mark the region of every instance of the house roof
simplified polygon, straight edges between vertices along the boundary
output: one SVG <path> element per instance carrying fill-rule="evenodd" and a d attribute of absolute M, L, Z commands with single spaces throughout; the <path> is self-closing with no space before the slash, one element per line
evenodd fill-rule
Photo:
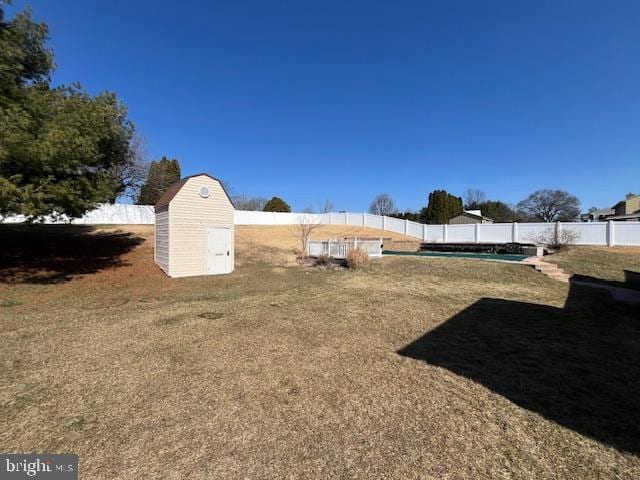
<path fill-rule="evenodd" d="M 493 222 L 493 219 L 474 213 L 472 213 L 476 211 L 463 211 L 463 212 L 451 218 L 455 218 L 461 216 L 465 216 L 479 219 L 488 220 Z"/>
<path fill-rule="evenodd" d="M 231 198 L 226 190 L 222 181 L 217 178 L 205 173 L 200 173 L 192 175 L 183 178 L 179 181 L 171 184 L 158 200 L 155 205 L 156 210 L 160 208 L 169 204 L 175 196 L 186 183 L 189 179 L 200 176 L 204 176 L 208 177 L 213 180 L 217 181 L 221 186 L 224 192 L 232 205 L 235 209 L 235 207 Z"/>
<path fill-rule="evenodd" d="M 620 215 L 619 215 L 608 217 L 607 216 L 607 220 L 614 220 L 612 221 L 619 220 L 623 220 L 636 219 L 640 220 L 640 211 L 638 211 L 632 214 Z"/>
<path fill-rule="evenodd" d="M 605 208 L 603 209 L 595 210 L 587 214 L 590 215 L 595 215 L 593 216 L 600 215 L 613 215 L 615 212 L 613 208 Z"/>

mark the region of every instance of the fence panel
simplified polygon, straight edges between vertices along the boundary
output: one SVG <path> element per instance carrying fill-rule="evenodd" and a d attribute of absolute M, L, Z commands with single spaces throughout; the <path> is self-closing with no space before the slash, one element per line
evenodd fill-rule
<path fill-rule="evenodd" d="M 516 241 L 523 243 L 535 243 L 540 236 L 544 236 L 552 234 L 555 224 L 551 223 L 518 223 L 517 230 L 518 228 L 518 235 Z"/>
<path fill-rule="evenodd" d="M 345 214 L 343 213 L 331 213 L 329 214 L 328 215 L 329 221 L 328 223 L 336 225 L 344 225 L 345 223 Z"/>
<path fill-rule="evenodd" d="M 426 225 L 426 238 L 424 238 L 424 241 L 432 243 L 437 243 L 444 242 L 444 225 Z"/>
<path fill-rule="evenodd" d="M 383 229 L 383 217 L 378 215 L 366 214 L 365 217 L 365 222 L 366 226 L 372 228 Z"/>
<path fill-rule="evenodd" d="M 495 223 L 493 224 L 478 224 L 478 243 L 503 243 L 512 242 L 513 238 L 513 223 Z"/>
<path fill-rule="evenodd" d="M 577 237 L 572 243 L 583 245 L 607 245 L 607 222 L 591 222 L 589 223 L 562 223 L 558 226 L 560 231 L 565 230 L 574 233 Z"/>
<path fill-rule="evenodd" d="M 415 237 L 422 239 L 423 233 L 423 225 L 415 222 L 409 221 L 407 224 L 407 235 Z"/>
<path fill-rule="evenodd" d="M 405 234 L 405 222 L 400 219 L 390 217 L 386 217 L 385 222 L 386 230 L 391 231 L 396 233 Z"/>
<path fill-rule="evenodd" d="M 640 246 L 640 222 L 612 222 L 613 231 L 612 232 L 612 244 L 620 246 Z"/>
<path fill-rule="evenodd" d="M 447 235 L 446 242 L 457 242 L 470 243 L 475 241 L 475 224 L 463 224 L 461 225 L 447 225 Z"/>
<path fill-rule="evenodd" d="M 348 225 L 357 226 L 363 226 L 363 214 L 361 213 L 347 213 L 346 216 Z"/>

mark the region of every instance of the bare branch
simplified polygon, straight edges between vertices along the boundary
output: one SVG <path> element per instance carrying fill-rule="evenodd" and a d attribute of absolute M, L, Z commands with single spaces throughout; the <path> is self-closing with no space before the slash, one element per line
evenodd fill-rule
<path fill-rule="evenodd" d="M 302 252 L 301 252 L 303 257 L 307 257 L 307 248 L 311 233 L 320 227 L 321 225 L 312 213 L 303 213 L 298 216 L 296 226 L 297 237 L 300 241 Z"/>

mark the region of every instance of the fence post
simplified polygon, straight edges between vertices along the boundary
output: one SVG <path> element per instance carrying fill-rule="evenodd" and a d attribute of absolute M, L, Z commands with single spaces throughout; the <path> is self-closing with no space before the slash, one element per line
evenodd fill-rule
<path fill-rule="evenodd" d="M 382 218 L 382 229 L 385 230 L 386 230 L 386 216 L 383 215 Z"/>
<path fill-rule="evenodd" d="M 329 224 L 331 225 L 333 223 L 332 220 L 332 214 L 330 211 L 329 216 Z"/>
<path fill-rule="evenodd" d="M 363 227 L 366 227 L 366 213 L 363 212 L 362 217 L 362 223 Z"/>
<path fill-rule="evenodd" d="M 554 236 L 554 240 L 557 244 L 558 243 L 559 237 L 560 226 L 560 222 L 556 220 L 555 225 Z"/>
<path fill-rule="evenodd" d="M 443 243 L 446 243 L 447 241 L 447 224 L 443 224 Z"/>
<path fill-rule="evenodd" d="M 405 219 L 404 230 L 404 235 L 407 236 L 408 230 L 408 221 L 409 223 L 408 219 Z"/>
<path fill-rule="evenodd" d="M 519 237 L 518 230 L 518 224 L 517 222 L 513 222 L 512 227 L 512 242 L 518 242 L 518 235 Z"/>
<path fill-rule="evenodd" d="M 346 212 L 344 213 L 345 219 L 345 225 L 348 225 L 348 213 Z"/>
<path fill-rule="evenodd" d="M 480 224 L 478 223 L 475 224 L 474 233 L 474 241 L 475 243 L 479 243 L 479 236 L 480 230 L 479 232 Z"/>
<path fill-rule="evenodd" d="M 613 246 L 614 244 L 614 222 L 610 220 L 607 223 L 607 246 Z"/>
<path fill-rule="evenodd" d="M 426 235 L 427 237 L 426 229 L 427 231 L 426 224 L 425 225 L 424 223 L 422 228 L 423 232 L 422 237 L 423 241 L 426 241 Z"/>

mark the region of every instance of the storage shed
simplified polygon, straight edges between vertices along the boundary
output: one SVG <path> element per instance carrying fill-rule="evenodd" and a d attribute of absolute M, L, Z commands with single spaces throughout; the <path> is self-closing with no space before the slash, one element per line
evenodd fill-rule
<path fill-rule="evenodd" d="M 234 207 L 228 194 L 219 180 L 207 174 L 197 174 L 182 179 L 169 187 L 155 205 L 155 247 L 154 260 L 169 277 L 181 277 L 231 273 L 234 268 Z"/>

